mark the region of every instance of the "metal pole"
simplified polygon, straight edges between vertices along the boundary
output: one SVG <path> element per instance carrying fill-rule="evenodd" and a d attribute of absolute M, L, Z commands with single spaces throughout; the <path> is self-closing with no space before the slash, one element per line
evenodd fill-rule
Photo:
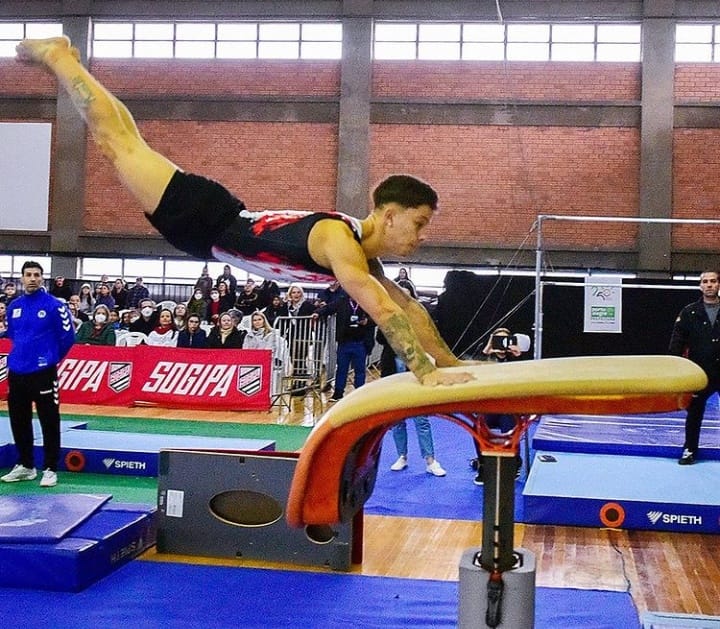
<path fill-rule="evenodd" d="M 537 232 L 535 275 L 535 298 L 534 321 L 534 344 L 533 355 L 534 359 L 540 359 L 542 356 L 542 326 L 543 312 L 542 307 L 543 297 L 542 292 L 543 288 L 541 279 L 542 267 L 542 252 L 543 244 L 542 227 L 544 215 L 538 215 L 536 224 Z"/>

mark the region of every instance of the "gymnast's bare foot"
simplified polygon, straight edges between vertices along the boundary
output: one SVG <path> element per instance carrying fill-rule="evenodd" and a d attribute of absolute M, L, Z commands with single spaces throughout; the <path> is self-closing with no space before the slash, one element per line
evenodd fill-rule
<path fill-rule="evenodd" d="M 48 67 L 59 58 L 64 55 L 69 53 L 78 61 L 80 57 L 79 52 L 76 48 L 72 47 L 69 39 L 65 36 L 43 39 L 27 39 L 20 42 L 16 47 L 16 60 L 24 63 L 42 65 Z"/>

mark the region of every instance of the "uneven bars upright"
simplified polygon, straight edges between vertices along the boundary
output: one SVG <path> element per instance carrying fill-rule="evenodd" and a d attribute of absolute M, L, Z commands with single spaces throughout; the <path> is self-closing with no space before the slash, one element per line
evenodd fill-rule
<path fill-rule="evenodd" d="M 542 298 L 543 286 L 541 281 L 543 248 L 542 224 L 544 220 L 580 221 L 589 222 L 620 222 L 658 224 L 720 224 L 720 219 L 678 219 L 656 218 L 613 217 L 593 216 L 571 216 L 538 214 L 535 224 L 537 235 L 535 273 L 535 293 L 534 330 L 534 344 L 533 359 L 540 359 L 542 355 L 542 333 L 543 317 Z"/>

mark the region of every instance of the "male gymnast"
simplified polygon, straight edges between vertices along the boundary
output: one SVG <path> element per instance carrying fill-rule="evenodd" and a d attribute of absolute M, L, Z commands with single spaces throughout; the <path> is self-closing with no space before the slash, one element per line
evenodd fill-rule
<path fill-rule="evenodd" d="M 175 247 L 200 259 L 214 258 L 261 275 L 289 281 L 337 281 L 376 323 L 394 350 L 421 383 L 426 385 L 451 384 L 474 379 L 470 372 L 437 370 L 463 364 L 446 345 L 425 309 L 385 276 L 379 258 L 384 255 L 407 256 L 422 242 L 438 201 L 437 193 L 427 184 L 409 175 L 391 175 L 373 191 L 374 210 L 363 220 L 336 212 L 248 211 L 243 203 L 217 182 L 186 172 L 147 145 L 128 109 L 83 67 L 77 50 L 65 36 L 47 39 L 22 41 L 16 48 L 18 61 L 43 67 L 55 76 L 88 126 L 102 153 L 111 161 L 120 180 L 140 204 L 149 221 Z"/>

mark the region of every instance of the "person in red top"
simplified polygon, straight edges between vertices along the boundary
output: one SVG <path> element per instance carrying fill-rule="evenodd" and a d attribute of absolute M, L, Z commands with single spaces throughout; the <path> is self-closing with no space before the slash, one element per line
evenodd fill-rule
<path fill-rule="evenodd" d="M 44 67 L 55 76 L 87 124 L 102 153 L 111 161 L 120 179 L 141 206 L 149 220 L 172 245 L 200 259 L 215 258 L 261 276 L 290 281 L 329 282 L 336 278 L 350 295 L 377 324 L 396 353 L 423 384 L 434 385 L 468 381 L 474 377 L 466 371 L 437 369 L 463 365 L 443 340 L 425 309 L 385 276 L 379 258 L 384 255 L 403 257 L 412 253 L 422 242 L 439 200 L 436 192 L 426 183 L 409 175 L 392 175 L 379 184 L 373 192 L 374 211 L 362 220 L 337 212 L 273 211 L 253 212 L 219 183 L 186 172 L 149 146 L 141 136 L 128 109 L 81 65 L 79 53 L 65 36 L 39 40 L 23 40 L 17 47 L 17 61 Z"/>

